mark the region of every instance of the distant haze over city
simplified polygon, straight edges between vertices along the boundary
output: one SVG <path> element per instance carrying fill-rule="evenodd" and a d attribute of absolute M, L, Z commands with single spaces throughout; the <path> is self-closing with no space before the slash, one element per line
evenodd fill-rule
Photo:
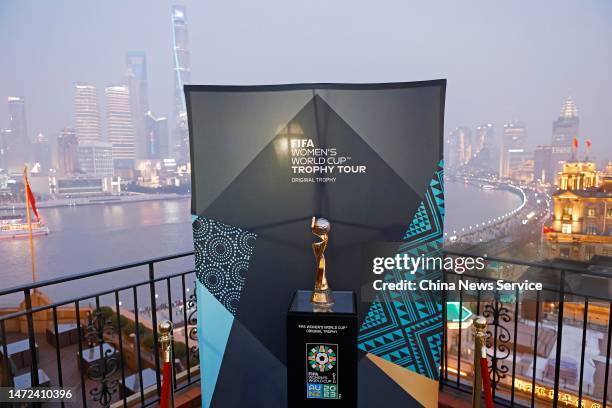
<path fill-rule="evenodd" d="M 612 158 L 612 79 L 609 72 L 612 65 L 612 3 L 603 1 L 576 2 L 560 1 L 493 3 L 483 1 L 422 4 L 414 1 L 368 2 L 343 0 L 299 2 L 271 1 L 205 2 L 129 1 L 82 2 L 72 1 L 39 2 L 31 1 L 3 1 L 0 6 L 0 129 L 8 125 L 7 97 L 13 95 L 25 97 L 28 133 L 31 139 L 42 130 L 54 148 L 59 129 L 74 126 L 74 82 L 84 81 L 98 87 L 102 133 L 106 137 L 106 106 L 103 96 L 105 87 L 125 81 L 127 51 L 145 51 L 148 65 L 149 106 L 154 113 L 168 117 L 172 134 L 174 91 L 171 14 L 172 4 L 185 5 L 190 38 L 192 83 L 247 84 L 306 82 L 385 82 L 447 78 L 446 133 L 459 125 L 473 128 L 483 123 L 495 124 L 495 139 L 499 140 L 504 123 L 518 119 L 526 124 L 528 148 L 550 143 L 552 121 L 558 117 L 565 98 L 571 95 L 577 106 L 580 118 L 581 151 L 584 139 L 590 138 L 598 162 Z"/>
<path fill-rule="evenodd" d="M 221 406 L 258 406 L 252 395 L 264 388 L 271 408 L 282 405 L 284 369 L 285 332 L 283 326 L 284 312 L 276 307 L 315 270 L 309 215 L 330 217 L 329 285 L 336 290 L 361 289 L 351 297 L 361 320 L 342 313 L 353 323 L 323 342 L 340 344 L 342 360 L 356 356 L 357 344 L 373 358 L 359 363 L 360 375 L 387 390 L 407 390 L 403 398 L 427 406 L 452 400 L 457 406 L 469 404 L 470 383 L 492 389 L 495 406 L 612 406 L 610 368 L 612 341 L 612 215 L 612 0 L 415 1 L 409 0 L 0 0 L 0 303 L 0 383 L 14 385 L 17 391 L 61 386 L 82 401 L 79 406 L 116 406 L 120 400 L 153 404 L 174 384 L 178 402 L 205 398 Z M 400 99 L 366 97 L 356 110 L 336 91 L 307 99 L 301 91 L 280 99 L 204 93 L 191 97 L 197 141 L 192 162 L 210 164 L 192 179 L 184 84 L 243 85 L 307 83 L 380 83 L 421 81 L 447 79 L 443 136 L 439 123 L 439 85 L 403 90 Z M 387 287 L 375 299 L 366 287 L 372 259 L 399 253 L 424 261 L 403 273 L 396 267 L 380 276 Z M 340 371 L 306 377 L 308 387 L 349 406 L 348 388 L 328 382 Z M 425 289 L 452 289 L 446 293 L 402 293 L 414 279 L 434 283 Z M 242 374 L 233 364 L 239 350 L 256 350 Z M 175 325 L 171 340 L 158 347 L 159 334 L 168 318 Z M 220 316 L 215 334 L 197 327 Z M 287 262 L 312 262 L 312 266 L 286 269 Z M 418 121 L 398 120 L 396 107 Z M 444 148 L 443 173 L 438 163 L 441 135 Z M 469 293 L 449 286 L 461 281 L 470 286 Z M 335 198 L 358 189 L 352 201 Z M 235 379 L 238 392 L 222 395 Z M 210 347 L 222 351 L 209 364 Z M 296 114 L 291 103 L 309 103 Z M 261 302 L 252 301 L 270 281 Z M 424 345 L 417 350 L 408 346 L 415 338 Z M 192 391 L 205 379 L 201 395 Z M 273 255 L 274 247 L 292 256 Z M 484 329 L 491 347 L 482 345 Z"/>

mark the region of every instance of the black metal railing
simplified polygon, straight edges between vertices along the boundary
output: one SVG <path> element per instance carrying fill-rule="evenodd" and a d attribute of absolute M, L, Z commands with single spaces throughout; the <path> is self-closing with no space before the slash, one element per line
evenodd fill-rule
<path fill-rule="evenodd" d="M 26 388 L 38 386 L 71 387 L 77 395 L 77 406 L 148 406 L 158 402 L 161 392 L 160 361 L 157 326 L 158 315 L 174 323 L 175 391 L 180 390 L 199 381 L 199 368 L 196 323 L 195 273 L 193 267 L 193 252 L 187 252 L 85 273 L 52 279 L 0 290 L 0 300 L 22 294 L 23 300 L 19 307 L 0 308 L 1 378 L 4 385 Z M 63 285 L 67 289 L 74 286 L 77 281 L 82 291 L 77 296 L 61 291 L 67 299 L 52 302 L 46 293 Z M 168 269 L 167 264 L 177 260 L 189 266 L 178 272 L 175 264 L 172 272 L 158 273 L 159 269 Z M 82 289 L 109 285 L 108 279 L 119 282 L 131 279 L 133 283 L 120 285 L 110 282 L 111 289 L 86 291 Z"/>
<path fill-rule="evenodd" d="M 192 251 L 179 254 L 0 290 L 0 302 L 5 297 L 18 295 L 22 297 L 20 307 L 0 309 L 0 377 L 4 385 L 27 386 L 48 385 L 73 388 L 78 394 L 78 406 L 146 406 L 158 403 L 161 391 L 160 365 L 161 359 L 158 344 L 157 319 L 169 319 L 174 323 L 175 387 L 178 391 L 200 380 L 197 344 L 195 281 Z M 531 262 L 488 257 L 486 271 L 478 274 L 443 272 L 444 283 L 470 280 L 477 283 L 494 282 L 502 276 L 507 281 L 540 280 L 545 288 L 540 292 L 465 289 L 443 292 L 442 302 L 445 319 L 440 387 L 471 392 L 473 363 L 473 331 L 463 313 L 481 315 L 488 319 L 487 346 L 490 378 L 496 406 L 567 406 L 604 407 L 608 406 L 609 365 L 612 334 L 612 298 L 608 284 L 612 275 L 609 268 L 557 262 Z M 90 282 L 80 294 L 56 301 L 45 299 L 45 293 L 58 286 L 77 287 L 76 282 Z M 449 321 L 447 312 L 451 301 L 458 305 L 459 315 L 456 322 Z M 183 260 L 190 267 L 168 269 L 166 263 Z M 134 282 L 118 285 L 112 281 L 130 276 Z M 447 251 L 447 256 L 466 256 L 464 252 Z M 103 284 L 112 287 L 102 290 L 91 289 Z"/>
<path fill-rule="evenodd" d="M 496 406 L 569 406 L 598 408 L 610 405 L 608 393 L 610 376 L 609 364 L 612 333 L 612 299 L 610 286 L 612 271 L 608 266 L 600 267 L 593 263 L 583 264 L 559 260 L 550 262 L 531 262 L 487 257 L 487 269 L 482 273 L 469 273 L 457 274 L 451 271 L 443 271 L 444 282 L 496 283 L 501 277 L 507 282 L 542 281 L 543 291 L 505 290 L 498 289 L 488 290 L 463 288 L 442 292 L 445 318 L 442 362 L 440 386 L 471 393 L 473 377 L 473 357 L 474 331 L 467 314 L 483 315 L 488 321 L 487 350 L 489 361 L 489 374 Z M 450 321 L 447 313 L 449 302 L 453 302 L 460 313 Z M 446 250 L 448 256 L 470 256 L 460 251 Z"/>

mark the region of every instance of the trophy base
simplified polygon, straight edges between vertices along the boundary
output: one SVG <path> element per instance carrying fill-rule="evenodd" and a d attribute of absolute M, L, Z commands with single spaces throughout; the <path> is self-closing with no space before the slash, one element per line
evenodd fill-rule
<path fill-rule="evenodd" d="M 340 291 L 333 292 L 334 302 L 321 310 L 321 305 L 311 303 L 312 291 L 297 291 L 294 295 L 287 314 L 287 373 L 288 407 L 328 406 L 333 407 L 357 407 L 357 339 L 358 323 L 356 305 L 356 297 L 354 292 Z"/>
<path fill-rule="evenodd" d="M 318 290 L 316 289 L 312 291 L 311 302 L 313 306 L 322 309 L 319 311 L 326 311 L 332 307 L 334 303 L 334 299 L 332 291 L 330 289 L 322 290 Z"/>

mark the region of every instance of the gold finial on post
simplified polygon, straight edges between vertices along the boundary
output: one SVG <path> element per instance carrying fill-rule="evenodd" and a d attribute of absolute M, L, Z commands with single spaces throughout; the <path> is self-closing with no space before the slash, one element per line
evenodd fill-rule
<path fill-rule="evenodd" d="M 164 320 L 158 324 L 159 341 L 162 354 L 162 385 L 160 403 L 160 407 L 167 408 L 174 408 L 174 365 L 172 347 L 173 336 L 172 334 L 173 326 L 172 322 L 168 320 Z"/>
<path fill-rule="evenodd" d="M 473 321 L 473 325 L 475 330 L 474 341 L 474 378 L 472 398 L 472 408 L 481 408 L 482 382 L 482 375 L 488 375 L 488 373 L 482 373 L 480 362 L 481 358 L 486 357 L 486 338 L 487 320 L 481 316 L 476 316 Z"/>
<path fill-rule="evenodd" d="M 158 328 L 161 336 L 162 335 L 169 335 L 173 328 L 173 325 L 171 321 L 167 320 L 166 320 L 159 323 Z"/>
<path fill-rule="evenodd" d="M 312 243 L 313 250 L 317 264 L 316 278 L 314 287 L 311 298 L 311 302 L 315 307 L 322 310 L 329 309 L 334 303 L 332 292 L 328 284 L 326 276 L 326 265 L 324 253 L 328 246 L 329 236 L 331 225 L 329 221 L 323 218 L 312 217 L 311 226 L 311 232 L 322 241 Z"/>
<path fill-rule="evenodd" d="M 171 357 L 171 350 L 172 334 L 173 324 L 168 319 L 159 323 L 158 328 L 159 336 L 159 340 L 162 351 L 162 358 L 163 362 L 172 362 Z"/>

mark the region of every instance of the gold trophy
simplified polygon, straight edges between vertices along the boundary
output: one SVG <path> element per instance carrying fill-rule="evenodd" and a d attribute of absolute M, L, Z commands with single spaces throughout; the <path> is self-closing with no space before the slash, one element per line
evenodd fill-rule
<path fill-rule="evenodd" d="M 313 293 L 312 291 L 311 302 L 316 310 L 324 311 L 329 310 L 334 303 L 332 292 L 328 285 L 326 274 L 326 264 L 324 254 L 328 244 L 331 226 L 329 221 L 323 218 L 319 218 L 313 217 L 311 224 L 311 232 L 321 240 L 312 244 L 313 250 L 317 264 L 316 278 Z"/>

